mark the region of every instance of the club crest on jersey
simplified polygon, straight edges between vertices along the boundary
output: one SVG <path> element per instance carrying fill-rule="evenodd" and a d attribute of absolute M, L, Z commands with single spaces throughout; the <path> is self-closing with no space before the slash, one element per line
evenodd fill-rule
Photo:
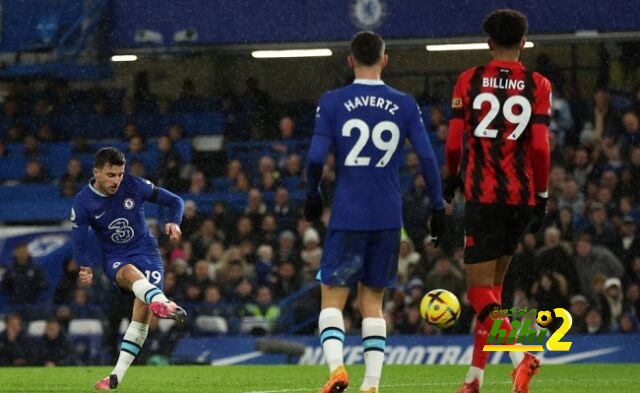
<path fill-rule="evenodd" d="M 452 99 L 452 108 L 461 108 L 462 106 L 462 99 L 458 97 L 456 97 Z"/>
<path fill-rule="evenodd" d="M 134 200 L 130 198 L 126 198 L 128 199 L 125 199 L 123 204 L 126 209 L 131 210 L 135 205 Z"/>
<path fill-rule="evenodd" d="M 353 0 L 351 7 L 351 17 L 354 24 L 358 27 L 364 29 L 372 29 L 377 27 L 380 25 L 387 15 L 387 5 L 385 0 Z"/>

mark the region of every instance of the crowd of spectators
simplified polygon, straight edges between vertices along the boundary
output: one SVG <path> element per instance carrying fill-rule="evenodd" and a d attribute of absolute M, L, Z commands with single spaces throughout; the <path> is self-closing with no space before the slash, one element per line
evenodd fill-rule
<path fill-rule="evenodd" d="M 158 222 L 149 220 L 151 231 L 159 238 L 165 265 L 164 289 L 167 296 L 188 308 L 192 322 L 200 316 L 220 316 L 228 322 L 230 333 L 240 333 L 242 318 L 253 317 L 267 322 L 251 334 L 287 332 L 292 318 L 297 323 L 309 321 L 294 333 L 314 333 L 319 298 L 315 278 L 319 266 L 330 210 L 328 206 L 318 223 L 303 220 L 300 203 L 289 198 L 293 191 L 304 189 L 304 151 L 291 142 L 300 138 L 293 118 L 286 115 L 273 119 L 274 102 L 250 79 L 244 96 L 225 95 L 221 101 L 228 133 L 237 136 L 245 132 L 246 138 L 271 140 L 268 151 L 252 162 L 235 159 L 227 161 L 220 177 L 232 192 L 247 193 L 247 203 L 240 211 L 217 201 L 205 210 L 189 198 L 216 190 L 205 165 L 197 161 L 187 162 L 173 146 L 184 138 L 178 124 L 152 142 L 138 134 L 134 124 L 127 125 L 122 133 L 127 143 L 128 171 L 186 196 L 182 239 L 171 241 L 158 231 Z M 518 247 L 505 282 L 503 305 L 544 309 L 566 307 L 573 315 L 572 333 L 639 332 L 640 302 L 640 235 L 636 227 L 640 221 L 640 88 L 633 97 L 615 96 L 605 87 L 597 88 L 589 101 L 580 97 L 571 83 L 552 80 L 558 88 L 554 91 L 550 137 L 552 161 L 547 222 L 539 233 L 526 235 Z M 436 287 L 450 290 L 460 298 L 463 306 L 460 322 L 444 333 L 469 333 L 474 316 L 466 298 L 463 257 L 462 196 L 446 207 L 447 235 L 438 249 L 431 240 L 427 225 L 430 203 L 415 154 L 408 146 L 401 174 L 411 179 L 404 193 L 404 221 L 406 231 L 399 250 L 399 270 L 396 290 L 388 291 L 385 312 L 391 332 L 401 334 L 439 334 L 420 317 L 419 302 L 425 292 Z M 72 318 L 97 318 L 104 321 L 108 332 L 116 330 L 121 318 L 131 312 L 121 302 L 105 301 L 122 295 L 114 292 L 102 276 L 92 288 L 80 288 L 77 281 L 78 268 L 72 260 L 65 261 L 63 276 L 50 300 L 41 297 L 49 285 L 39 266 L 29 257 L 26 246 L 19 246 L 2 277 L 1 287 L 11 305 L 53 303 L 41 353 L 32 355 L 30 363 L 69 362 L 53 349 Z M 0 364 L 24 364 L 26 356 L 20 343 L 21 319 L 33 318 L 29 315 L 9 314 L 5 332 L 0 335 Z M 50 131 L 40 130 L 33 134 L 10 129 L 6 141 L 23 143 L 26 152 L 34 157 L 25 182 L 47 181 L 42 166 L 37 163 L 38 145 L 51 141 Z M 428 114 L 427 127 L 434 145 L 443 144 L 447 135 L 446 110 L 434 99 L 422 107 Z M 90 176 L 89 170 L 72 158 L 66 174 L 59 180 L 64 195 L 72 195 Z M 135 157 L 150 143 L 155 143 L 160 153 L 156 178 Z M 356 333 L 360 323 L 356 298 L 352 297 L 346 307 L 345 328 L 348 334 Z M 335 178 L 335 161 L 330 156 L 325 163 L 322 189 L 329 202 Z M 155 100 L 145 87 L 138 87 L 135 96 L 123 99 L 122 111 L 132 111 L 137 103 Z M 19 100 L 9 97 L 4 103 L 4 116 L 19 111 Z M 33 110 L 44 115 L 57 107 L 52 101 L 37 102 Z M 112 110 L 98 96 L 93 109 L 99 112 Z M 171 109 L 166 98 L 155 98 L 158 111 Z M 193 323 L 179 334 L 202 334 Z M 156 334 L 157 343 L 163 343 L 162 334 L 176 335 L 175 330 Z M 82 150 L 86 141 L 75 139 L 75 148 Z M 157 345 L 158 353 L 166 354 L 166 346 Z M 290 302 L 290 296 L 299 293 L 300 297 Z M 108 339 L 117 344 L 117 336 Z M 266 201 L 266 193 L 274 195 Z"/>

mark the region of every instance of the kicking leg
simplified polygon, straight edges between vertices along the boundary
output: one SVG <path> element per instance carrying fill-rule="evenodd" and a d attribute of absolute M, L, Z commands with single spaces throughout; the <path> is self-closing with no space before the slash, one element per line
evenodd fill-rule
<path fill-rule="evenodd" d="M 363 318 L 362 325 L 362 340 L 364 352 L 365 372 L 363 382 L 359 390 L 364 393 L 377 393 L 378 391 L 385 354 L 384 353 L 386 341 L 386 322 L 383 317 L 382 308 L 384 289 L 373 288 L 361 285 L 359 289 L 360 310 Z"/>
<path fill-rule="evenodd" d="M 186 322 L 186 312 L 174 302 L 169 300 L 158 287 L 150 283 L 144 275 L 133 264 L 128 264 L 120 269 L 116 275 L 116 282 L 120 288 L 132 291 L 138 300 L 149 305 L 152 313 L 159 318 L 167 319 L 175 319 L 178 323 L 182 324 Z"/>
<path fill-rule="evenodd" d="M 348 377 L 343 364 L 343 345 L 345 334 L 344 321 L 342 311 L 349 295 L 349 288 L 345 287 L 331 286 L 322 284 L 321 289 L 321 310 L 318 322 L 321 342 L 330 372 L 330 376 L 328 381 L 320 391 L 322 393 L 337 393 L 342 392 L 348 387 Z"/>

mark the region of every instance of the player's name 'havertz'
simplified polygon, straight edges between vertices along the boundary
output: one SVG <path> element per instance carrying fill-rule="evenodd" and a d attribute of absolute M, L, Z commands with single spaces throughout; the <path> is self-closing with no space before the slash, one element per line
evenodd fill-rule
<path fill-rule="evenodd" d="M 487 87 L 499 89 L 511 89 L 524 90 L 525 86 L 525 81 L 523 80 L 506 79 L 504 78 L 486 77 L 482 79 L 482 87 Z"/>
<path fill-rule="evenodd" d="M 350 112 L 355 109 L 359 107 L 363 107 L 367 106 L 382 109 L 387 111 L 394 116 L 399 108 L 399 106 L 393 102 L 387 99 L 379 97 L 373 96 L 358 96 L 348 100 L 343 103 L 346 109 Z"/>

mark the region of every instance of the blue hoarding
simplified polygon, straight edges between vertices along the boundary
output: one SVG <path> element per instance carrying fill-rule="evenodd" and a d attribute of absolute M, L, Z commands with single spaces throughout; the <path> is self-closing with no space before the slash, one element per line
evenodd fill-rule
<path fill-rule="evenodd" d="M 172 361 L 176 363 L 193 363 L 217 365 L 248 364 L 284 364 L 290 362 L 286 355 L 271 354 L 263 353 L 256 348 L 256 337 L 237 337 L 187 338 L 180 340 L 172 356 Z M 433 365 L 470 364 L 473 347 L 472 336 L 392 336 L 387 339 L 385 364 L 428 364 Z M 537 353 L 545 364 L 583 363 L 621 363 L 640 362 L 640 341 L 637 335 L 607 334 L 608 335 L 566 336 L 562 341 L 573 343 L 570 350 L 565 352 L 556 352 L 548 351 Z M 317 336 L 286 336 L 276 338 L 305 345 L 305 351 L 302 356 L 293 359 L 293 363 L 303 365 L 313 365 L 324 364 L 324 355 Z M 347 336 L 344 348 L 345 364 L 363 363 L 363 356 L 360 336 Z M 489 362 L 493 364 L 509 362 L 509 356 L 504 352 L 495 352 L 490 355 Z"/>

